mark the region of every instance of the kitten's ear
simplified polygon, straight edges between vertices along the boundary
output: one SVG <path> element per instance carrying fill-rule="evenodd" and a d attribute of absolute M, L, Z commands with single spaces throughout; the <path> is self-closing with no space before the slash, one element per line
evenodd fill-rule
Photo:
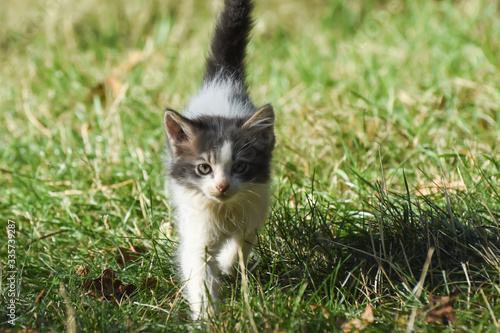
<path fill-rule="evenodd" d="M 275 139 L 274 134 L 274 121 L 275 117 L 273 107 L 269 104 L 262 107 L 248 120 L 243 124 L 242 129 L 248 130 L 250 135 L 253 136 L 253 147 L 259 150 L 275 147 L 274 146 Z"/>
<path fill-rule="evenodd" d="M 242 127 L 244 129 L 257 129 L 273 128 L 274 124 L 274 120 L 275 118 L 273 108 L 270 104 L 266 104 L 257 111 L 250 119 L 246 121 Z"/>
<path fill-rule="evenodd" d="M 170 147 L 175 151 L 176 151 L 175 147 L 180 144 L 186 142 L 190 140 L 194 137 L 194 129 L 192 125 L 189 120 L 182 116 L 174 110 L 166 109 L 164 117 L 164 123 Z"/>

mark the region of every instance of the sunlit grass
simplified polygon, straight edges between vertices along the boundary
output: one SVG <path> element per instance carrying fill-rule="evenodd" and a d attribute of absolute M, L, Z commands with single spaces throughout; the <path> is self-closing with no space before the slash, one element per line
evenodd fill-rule
<path fill-rule="evenodd" d="M 373 330 L 441 330 L 444 324 L 425 324 L 430 295 L 456 295 L 454 309 L 459 317 L 447 330 L 495 331 L 500 315 L 498 275 L 500 271 L 499 197 L 500 79 L 500 14 L 498 1 L 425 1 L 421 2 L 375 1 L 257 1 L 255 13 L 257 20 L 248 54 L 248 80 L 251 95 L 258 104 L 273 103 L 277 113 L 272 210 L 250 265 L 247 285 L 249 304 L 242 295 L 241 279 L 224 278 L 221 314 L 204 324 L 188 322 L 188 305 L 180 298 L 181 285 L 175 263 L 176 233 L 164 187 L 162 114 L 166 106 L 181 110 L 200 85 L 211 29 L 221 1 L 90 1 L 77 3 L 65 0 L 44 3 L 11 0 L 0 13 L 0 104 L 0 145 L 0 219 L 3 226 L 9 218 L 17 223 L 16 241 L 19 291 L 17 328 L 65 331 L 68 310 L 59 285 L 63 281 L 80 331 L 183 331 L 188 329 L 224 331 L 333 331 L 360 319 L 368 303 L 373 308 L 375 320 L 360 322 Z M 116 269 L 122 282 L 139 286 L 149 277 L 158 280 L 156 285 L 114 302 L 102 302 L 84 293 L 85 279 L 95 279 L 106 267 Z M 118 248 L 143 247 L 148 252 L 121 267 L 116 261 Z M 430 247 L 436 248 L 419 298 L 415 292 Z M 9 301 L 4 291 L 6 266 L 2 267 L 2 305 Z M 0 328 L 10 328 L 2 306 Z M 92 269 L 87 278 L 76 273 L 81 266 Z M 37 305 L 35 301 L 43 289 L 47 294 Z M 2 266 L 8 247 L 1 247 Z"/>

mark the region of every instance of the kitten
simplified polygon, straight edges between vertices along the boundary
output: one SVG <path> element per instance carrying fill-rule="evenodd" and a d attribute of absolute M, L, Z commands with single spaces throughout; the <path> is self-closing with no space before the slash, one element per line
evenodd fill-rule
<path fill-rule="evenodd" d="M 269 197 L 271 159 L 275 142 L 274 131 L 274 111 L 270 104 L 256 108 L 248 96 L 245 80 L 244 60 L 250 32 L 253 25 L 251 14 L 253 3 L 249 0 L 225 0 L 224 8 L 217 21 L 201 89 L 181 114 L 169 109 L 165 112 L 164 122 L 167 136 L 168 159 L 167 166 L 170 179 L 170 194 L 180 235 L 179 258 L 182 276 L 185 283 L 184 291 L 192 311 L 192 319 L 207 317 L 208 312 L 217 311 L 219 271 L 232 275 L 238 262 L 240 248 L 245 262 L 267 217 Z"/>

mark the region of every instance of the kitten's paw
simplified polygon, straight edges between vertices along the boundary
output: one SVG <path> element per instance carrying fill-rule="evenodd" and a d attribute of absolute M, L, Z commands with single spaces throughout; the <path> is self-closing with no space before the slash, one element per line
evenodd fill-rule
<path fill-rule="evenodd" d="M 207 302 L 209 303 L 205 303 L 201 306 L 196 306 L 191 305 L 191 319 L 194 321 L 202 320 L 206 320 L 210 318 L 210 317 L 214 317 L 218 312 L 219 310 L 219 306 L 218 302 Z"/>
<path fill-rule="evenodd" d="M 226 275 L 234 277 L 236 276 L 236 270 L 234 266 L 232 265 L 228 267 L 221 267 L 221 272 Z"/>

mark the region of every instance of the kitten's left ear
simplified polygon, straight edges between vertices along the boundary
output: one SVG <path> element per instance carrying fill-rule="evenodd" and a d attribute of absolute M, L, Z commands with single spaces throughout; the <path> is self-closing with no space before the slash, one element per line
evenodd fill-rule
<path fill-rule="evenodd" d="M 256 149 L 260 150 L 268 148 L 273 149 L 275 140 L 274 133 L 274 121 L 275 117 L 273 107 L 269 104 L 262 107 L 248 120 L 243 124 L 242 129 L 249 130 L 250 134 L 254 139 L 253 145 Z"/>
<path fill-rule="evenodd" d="M 275 117 L 274 113 L 273 108 L 270 104 L 266 104 L 259 109 L 250 119 L 246 121 L 242 127 L 244 129 L 259 129 L 272 128 L 274 125 L 274 121 Z"/>
<path fill-rule="evenodd" d="M 192 125 L 187 118 L 182 116 L 174 110 L 166 109 L 164 117 L 164 123 L 168 139 L 169 146 L 176 152 L 177 152 L 176 146 L 180 144 L 184 143 L 188 141 L 194 137 L 194 129 Z"/>

